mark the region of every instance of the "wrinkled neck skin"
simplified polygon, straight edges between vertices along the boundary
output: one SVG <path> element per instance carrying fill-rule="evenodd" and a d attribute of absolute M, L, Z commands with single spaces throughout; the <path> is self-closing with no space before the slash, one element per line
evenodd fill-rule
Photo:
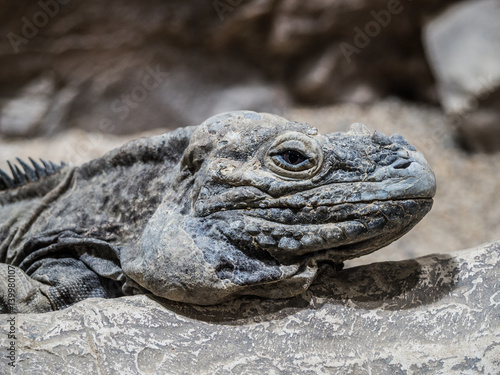
<path fill-rule="evenodd" d="M 418 223 L 431 207 L 436 185 L 434 175 L 422 155 L 400 135 L 388 137 L 378 132 L 370 133 L 362 124 L 353 124 L 349 132 L 323 135 L 307 124 L 292 122 L 277 116 L 244 111 L 216 115 L 204 122 L 195 132 L 181 162 L 173 189 L 166 194 L 161 204 L 145 229 L 137 249 L 124 251 L 122 263 L 125 274 L 137 284 L 158 296 L 177 301 L 206 305 L 219 303 L 239 295 L 255 295 L 270 298 L 287 298 L 301 293 L 310 285 L 323 264 L 340 264 L 345 260 L 368 254 L 396 240 Z"/>

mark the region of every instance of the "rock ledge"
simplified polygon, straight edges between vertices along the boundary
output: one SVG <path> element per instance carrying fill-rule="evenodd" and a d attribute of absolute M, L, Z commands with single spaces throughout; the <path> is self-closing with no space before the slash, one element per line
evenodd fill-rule
<path fill-rule="evenodd" d="M 130 374 L 166 373 L 171 374 L 329 374 L 346 373 L 436 374 L 497 373 L 500 365 L 500 241 L 449 254 L 431 255 L 408 261 L 378 263 L 344 270 L 336 279 L 326 270 L 308 292 L 296 298 L 285 300 L 240 299 L 220 306 L 201 307 L 156 301 L 147 296 L 135 296 L 111 300 L 97 299 L 87 300 L 65 310 L 44 314 L 15 316 L 16 338 L 16 367 L 12 369 L 4 355 L 0 364 L 0 373 L 7 373 Z M 7 349 L 10 343 L 7 337 L 10 316 L 2 316 L 0 324 L 0 340 L 2 348 Z"/>

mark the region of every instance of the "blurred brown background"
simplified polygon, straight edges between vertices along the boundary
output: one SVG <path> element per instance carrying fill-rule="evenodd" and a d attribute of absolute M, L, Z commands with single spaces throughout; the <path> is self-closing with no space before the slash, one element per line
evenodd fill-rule
<path fill-rule="evenodd" d="M 351 122 L 362 122 L 372 129 L 403 134 L 425 154 L 437 174 L 438 192 L 433 210 L 411 233 L 387 248 L 361 261 L 401 259 L 431 252 L 452 251 L 500 238 L 500 209 L 497 204 L 500 189 L 500 0 L 439 1 L 423 0 L 315 0 L 311 1 L 285 0 L 146 1 L 4 0 L 0 5 L 0 167 L 5 167 L 5 160 L 28 156 L 68 161 L 77 165 L 98 156 L 130 139 L 200 122 L 216 113 L 238 109 L 246 109 L 276 113 L 292 120 L 308 122 L 325 132 L 346 130 Z"/>

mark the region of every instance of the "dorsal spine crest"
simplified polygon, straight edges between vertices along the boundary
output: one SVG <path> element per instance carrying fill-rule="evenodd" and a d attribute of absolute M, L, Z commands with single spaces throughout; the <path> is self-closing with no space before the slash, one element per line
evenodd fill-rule
<path fill-rule="evenodd" d="M 36 181 L 44 177 L 55 174 L 68 165 L 66 163 L 62 162 L 58 164 L 51 161 L 47 161 L 40 159 L 41 164 L 37 162 L 30 157 L 31 166 L 20 158 L 16 158 L 19 165 L 13 165 L 10 161 L 6 161 L 9 166 L 11 174 L 9 174 L 0 168 L 0 190 L 6 190 L 22 186 L 29 182 Z"/>

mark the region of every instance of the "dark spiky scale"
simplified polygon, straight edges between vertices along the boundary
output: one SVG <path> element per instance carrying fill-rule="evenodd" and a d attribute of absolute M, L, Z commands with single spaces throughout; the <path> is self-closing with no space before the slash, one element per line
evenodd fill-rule
<path fill-rule="evenodd" d="M 17 165 L 13 165 L 9 160 L 7 163 L 11 172 L 11 176 L 0 168 L 0 191 L 19 187 L 29 182 L 36 181 L 44 177 L 55 174 L 67 165 L 63 162 L 59 165 L 53 162 L 47 162 L 44 160 L 40 159 L 43 165 L 43 167 L 31 158 L 29 159 L 33 166 L 32 167 L 21 159 L 20 158 L 16 158 L 22 170 Z"/>
<path fill-rule="evenodd" d="M 25 176 L 24 175 L 17 166 L 13 166 L 8 160 L 7 164 L 8 163 L 10 169 L 16 186 L 19 186 L 23 184 L 27 181 Z"/>
<path fill-rule="evenodd" d="M 24 173 L 28 181 L 34 181 L 38 179 L 39 178 L 36 173 L 34 169 L 27 164 L 21 159 L 18 156 L 16 159 L 23 169 L 24 171 Z"/>
<path fill-rule="evenodd" d="M 13 180 L 14 185 L 16 185 L 18 184 L 18 180 L 17 173 L 15 169 L 10 162 L 11 161 L 7 161 L 7 163 L 11 172 L 11 173 Z"/>
<path fill-rule="evenodd" d="M 5 172 L 1 169 L 0 170 L 0 190 L 5 190 L 9 188 L 14 186 L 14 182 L 10 176 Z"/>
<path fill-rule="evenodd" d="M 61 166 L 60 166 L 55 163 L 51 161 L 50 162 L 53 168 L 54 172 L 54 173 L 59 171 L 61 170 Z"/>
<path fill-rule="evenodd" d="M 42 159 L 40 159 L 44 166 L 48 174 L 52 174 L 56 172 L 53 167 L 54 163 L 48 162 Z"/>
<path fill-rule="evenodd" d="M 20 169 L 17 165 L 15 166 L 18 177 L 19 175 L 20 185 L 22 185 L 29 181 L 28 180 L 26 176 Z"/>
<path fill-rule="evenodd" d="M 48 175 L 46 170 L 42 167 L 34 160 L 30 157 L 29 158 L 29 159 L 35 169 L 36 173 L 39 178 L 44 177 Z"/>

